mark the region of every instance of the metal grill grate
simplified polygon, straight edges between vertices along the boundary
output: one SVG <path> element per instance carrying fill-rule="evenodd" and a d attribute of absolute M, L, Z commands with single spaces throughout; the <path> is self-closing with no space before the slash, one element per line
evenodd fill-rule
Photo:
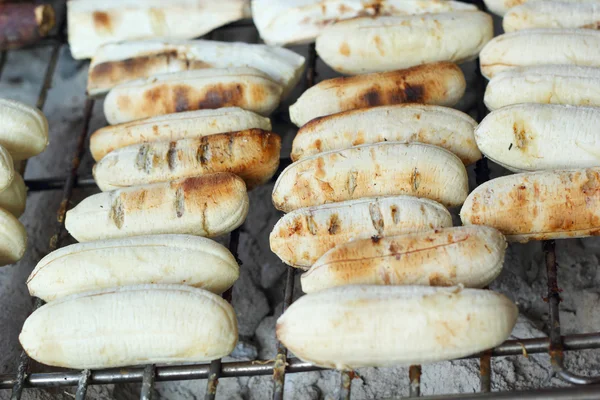
<path fill-rule="evenodd" d="M 600 398 L 600 386 L 588 385 L 600 382 L 600 378 L 591 378 L 575 375 L 563 367 L 563 351 L 574 351 L 600 348 L 600 332 L 562 336 L 559 318 L 559 308 L 560 298 L 557 279 L 557 270 L 554 241 L 547 241 L 542 243 L 545 255 L 547 278 L 547 294 L 551 329 L 549 338 L 510 340 L 485 353 L 468 357 L 480 359 L 481 393 L 425 397 L 431 399 L 595 399 Z M 217 395 L 219 379 L 230 377 L 271 375 L 274 387 L 273 399 L 284 399 L 285 374 L 321 370 L 308 363 L 287 356 L 287 349 L 279 342 L 275 360 L 236 362 L 223 362 L 216 360 L 209 364 L 157 367 L 153 365 L 105 370 L 40 373 L 28 373 L 29 359 L 25 353 L 21 354 L 16 374 L 0 375 L 0 389 L 12 389 L 11 399 L 19 400 L 25 387 L 45 388 L 64 386 L 77 386 L 76 399 L 84 399 L 89 385 L 142 382 L 141 399 L 151 399 L 155 382 L 203 379 L 208 379 L 205 399 L 212 400 Z M 540 353 L 549 353 L 555 373 L 569 383 L 588 386 L 520 392 L 491 393 L 491 364 L 494 357 Z M 66 177 L 32 180 L 25 181 L 30 191 L 63 190 L 62 200 L 57 213 L 57 224 L 54 235 L 50 239 L 50 252 L 60 247 L 65 233 L 64 224 L 65 215 L 75 187 L 95 187 L 92 177 L 80 177 L 77 172 L 84 149 L 94 105 L 94 99 L 87 99 L 84 108 L 84 121 L 72 159 L 70 174 Z M 44 40 L 37 46 L 53 46 L 50 60 L 46 68 L 44 81 L 38 96 L 37 107 L 43 109 L 54 74 L 61 48 L 65 45 L 64 25 L 57 37 Z M 316 74 L 317 56 L 314 45 L 309 45 L 304 89 L 314 85 Z M 419 397 L 421 393 L 420 386 L 421 366 L 411 366 L 409 370 L 409 397 Z M 284 295 L 284 311 L 293 302 L 295 269 L 288 266 Z M 479 121 L 487 114 L 482 100 L 486 80 L 479 74 L 476 82 L 477 98 L 476 110 Z M 351 372 L 341 372 L 339 398 L 350 399 L 352 383 L 355 374 Z M 487 162 L 484 158 L 476 165 L 476 183 L 480 184 L 490 179 Z M 237 259 L 240 229 L 230 233 L 229 248 Z M 253 27 L 252 21 L 241 21 L 219 29 L 233 29 Z M 6 52 L 0 52 L 0 77 L 6 61 Z M 283 158 L 279 172 L 290 163 L 289 158 Z M 42 305 L 41 299 L 35 299 L 34 309 Z M 231 290 L 223 295 L 226 300 L 231 301 Z M 483 3 L 479 0 L 475 3 L 482 9 Z M 250 37 L 259 38 L 255 30 Z"/>

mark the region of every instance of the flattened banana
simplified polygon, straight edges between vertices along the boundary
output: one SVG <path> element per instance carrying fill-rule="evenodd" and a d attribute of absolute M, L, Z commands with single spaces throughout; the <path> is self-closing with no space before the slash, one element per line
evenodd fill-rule
<path fill-rule="evenodd" d="M 14 263 L 21 259 L 26 251 L 27 243 L 27 234 L 24 226 L 10 213 L 0 207 L 0 266 L 3 266 Z"/>

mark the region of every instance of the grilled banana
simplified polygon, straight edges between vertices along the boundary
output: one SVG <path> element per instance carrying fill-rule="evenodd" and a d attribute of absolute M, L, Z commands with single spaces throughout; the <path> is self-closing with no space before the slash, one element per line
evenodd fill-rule
<path fill-rule="evenodd" d="M 117 85 L 133 80 L 161 74 L 195 69 L 239 67 L 254 67 L 264 73 L 284 87 L 284 97 L 293 89 L 301 78 L 306 59 L 296 53 L 284 48 L 238 42 L 227 42 L 204 40 L 147 40 L 112 43 L 101 46 L 94 55 L 89 68 L 87 90 L 90 95 L 102 94 Z"/>
<path fill-rule="evenodd" d="M 301 277 L 302 289 L 305 293 L 309 293 L 338 286 L 363 284 L 374 285 L 407 285 L 452 286 L 461 284 L 466 287 L 481 288 L 486 286 L 496 278 L 501 271 L 506 247 L 506 241 L 503 235 L 495 229 L 483 226 L 448 228 L 402 235 L 366 238 L 340 244 L 326 253 Z"/>
<path fill-rule="evenodd" d="M 517 174 L 494 179 L 479 186 L 469 195 L 462 208 L 460 214 L 464 225 L 474 224 L 494 227 L 506 235 L 509 241 L 526 242 L 530 240 L 544 240 L 595 235 L 600 234 L 600 168 L 548 171 Z"/>
<path fill-rule="evenodd" d="M 355 18 L 338 22 L 325 28 L 316 41 L 316 50 L 325 63 L 338 72 L 346 74 L 355 74 L 385 71 L 410 67 L 426 63 L 445 61 L 460 63 L 475 59 L 485 44 L 493 38 L 493 25 L 491 15 L 478 11 L 458 11 L 444 13 L 401 16 L 383 16 Z"/>
<path fill-rule="evenodd" d="M 219 172 L 231 172 L 244 179 L 249 190 L 268 181 L 274 174 L 279 164 L 281 139 L 277 134 L 257 129 L 210 135 L 199 138 L 183 139 L 172 142 L 158 142 L 133 145 L 116 150 L 108 154 L 94 166 L 93 172 L 97 185 L 104 191 L 126 187 L 173 180 Z"/>
<path fill-rule="evenodd" d="M 443 148 L 419 143 L 384 142 L 379 144 L 358 146 L 348 149 L 323 153 L 303 159 L 287 167 L 280 175 L 275 185 L 272 197 L 275 208 L 287 212 L 300 208 L 366 197 L 398 195 L 408 195 L 429 198 L 448 206 L 456 206 L 462 204 L 468 193 L 468 179 L 466 169 L 458 157 Z"/>
<path fill-rule="evenodd" d="M 313 42 L 323 30 L 327 26 L 341 20 L 362 16 L 389 15 L 406 15 L 444 12 L 458 10 L 476 10 L 475 6 L 458 1 L 416 0 L 379 0 L 375 2 L 360 0 L 252 0 L 252 11 L 254 22 L 262 38 L 266 43 L 274 45 L 301 44 Z"/>
<path fill-rule="evenodd" d="M 48 123 L 44 115 L 38 109 L 16 101 L 5 99 L 0 99 L 0 144 L 6 148 L 14 160 L 22 160 L 36 155 L 44 151 L 48 144 Z"/>
<path fill-rule="evenodd" d="M 484 47 L 480 54 L 481 73 L 488 78 L 493 78 L 497 73 L 519 67 L 545 65 L 553 64 L 558 65 L 568 65 L 600 67 L 600 31 L 588 29 L 533 29 L 504 34 L 494 38 Z"/>
<path fill-rule="evenodd" d="M 190 234 L 211 237 L 217 236 L 230 232 L 242 224 L 248 212 L 249 202 L 245 184 L 240 178 L 230 173 L 217 173 L 194 178 L 129 188 L 92 195 L 68 212 L 66 216 L 66 228 L 73 237 L 81 242 L 133 236 L 159 234 Z"/>
<path fill-rule="evenodd" d="M 15 172 L 13 180 L 9 187 L 0 193 L 0 207 L 9 212 L 18 218 L 23 214 L 26 205 L 27 189 L 21 175 L 17 172 Z"/>
<path fill-rule="evenodd" d="M 199 110 L 163 115 L 127 123 L 109 126 L 99 129 L 90 136 L 90 148 L 92 155 L 96 161 L 100 161 L 104 156 L 113 150 L 135 144 L 162 141 L 174 141 L 187 138 L 197 138 L 218 133 L 232 132 L 255 128 L 266 130 L 271 130 L 271 123 L 269 119 L 237 107 L 227 107 L 214 110 Z"/>
<path fill-rule="evenodd" d="M 243 18 L 248 15 L 249 0 L 170 0 L 166 2 L 162 0 L 104 0 L 100 2 L 93 0 L 68 0 L 67 6 L 68 38 L 72 55 L 76 59 L 91 58 L 99 46 L 108 43 L 129 40 L 160 38 L 188 39 L 201 36 L 220 26 Z"/>
<path fill-rule="evenodd" d="M 230 288 L 239 276 L 239 267 L 233 255 L 223 246 L 209 239 L 187 235 L 152 235 L 91 242 L 71 245 L 52 252 L 40 261 L 27 280 L 27 285 L 31 295 L 47 301 L 52 301 L 76 293 L 121 286 L 156 283 L 161 284 L 179 284 L 197 287 L 219 294 Z"/>
<path fill-rule="evenodd" d="M 177 72 L 159 75 L 151 78 L 132 81 L 118 86 L 110 90 L 104 102 L 104 111 L 107 121 L 111 124 L 122 123 L 144 118 L 172 113 L 202 109 L 212 109 L 235 106 L 267 116 L 278 106 L 282 93 L 282 86 L 257 69 L 246 67 L 220 69 L 214 68 Z"/>
<path fill-rule="evenodd" d="M 491 160 L 515 172 L 528 171 L 592 167 L 599 165 L 600 149 L 600 136 L 597 131 L 600 121 L 600 107 L 578 107 L 570 106 L 526 103 L 504 107 L 493 112 L 486 117 L 477 128 L 475 135 L 478 147 Z"/>
<path fill-rule="evenodd" d="M 301 95 L 297 102 L 290 107 L 290 116 L 292 121 L 299 127 L 316 118 L 359 108 L 406 103 L 419 103 L 449 106 L 455 105 L 463 96 L 466 86 L 465 78 L 459 67 L 454 64 L 443 62 L 423 65 L 403 70 L 338 78 L 323 81 L 309 89 Z"/>
<path fill-rule="evenodd" d="M 0 266 L 3 266 L 14 263 L 21 259 L 25 252 L 27 244 L 27 234 L 24 226 L 9 212 L 1 208 L 0 209 Z"/>
<path fill-rule="evenodd" d="M 396 235 L 405 233 L 452 226 L 452 218 L 447 209 L 437 202 L 427 199 L 408 196 L 392 196 L 376 198 L 366 198 L 299 209 L 286 214 L 278 221 L 270 235 L 271 250 L 287 264 L 307 270 L 325 253 L 336 246 L 354 239 Z"/>
<path fill-rule="evenodd" d="M 545 65 L 543 66 L 521 67 L 497 74 L 490 81 L 486 88 L 484 100 L 488 109 L 493 110 L 513 104 L 531 103 L 566 104 L 581 106 L 600 106 L 600 69 L 592 67 L 585 67 L 569 65 Z"/>
<path fill-rule="evenodd" d="M 334 288 L 303 296 L 289 307 L 287 311 L 278 319 L 276 329 L 278 339 L 299 358 L 318 366 L 347 370 L 362 367 L 373 366 L 377 367 L 420 364 L 453 359 L 477 353 L 498 345 L 508 338 L 517 319 L 518 311 L 514 303 L 504 296 L 488 290 L 413 286 L 373 286 L 357 285 Z"/>
<path fill-rule="evenodd" d="M 470 116 L 454 109 L 431 105 L 409 104 L 374 107 L 348 111 L 316 119 L 301 127 L 294 139 L 291 156 L 294 161 L 326 151 L 343 149 L 362 144 L 369 144 L 387 141 L 414 142 L 421 142 L 443 147 L 457 155 L 466 166 L 480 159 L 481 154 L 474 141 L 473 130 L 477 124 Z"/>
<path fill-rule="evenodd" d="M 25 322 L 19 338 L 22 347 L 31 358 L 46 365 L 82 369 L 87 368 L 94 369 L 153 363 L 173 363 L 207 361 L 227 356 L 234 349 L 238 338 L 236 317 L 233 308 L 224 299 L 208 291 L 187 286 L 173 285 L 139 285 L 101 290 L 73 295 L 47 304 L 33 312 Z"/>

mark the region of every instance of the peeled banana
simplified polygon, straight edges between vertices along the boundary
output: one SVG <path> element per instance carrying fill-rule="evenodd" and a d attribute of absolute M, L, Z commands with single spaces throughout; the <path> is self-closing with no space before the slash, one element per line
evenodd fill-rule
<path fill-rule="evenodd" d="M 0 145 L 0 192 L 1 192 L 9 188 L 9 187 L 13 181 L 15 174 L 13 159 L 7 149 Z"/>
<path fill-rule="evenodd" d="M 504 107 L 489 114 L 476 129 L 475 135 L 479 148 L 491 160 L 515 172 L 593 167 L 600 165 L 600 136 L 597 131 L 600 121 L 600 108 L 590 107 L 525 103 Z"/>
<path fill-rule="evenodd" d="M 306 59 L 293 51 L 279 47 L 237 42 L 227 42 L 204 40 L 147 40 L 143 41 L 127 41 L 103 45 L 95 53 L 89 68 L 87 89 L 90 96 L 104 93 L 116 85 L 140 78 L 147 78 L 155 75 L 180 71 L 207 68 L 252 67 L 262 71 L 284 87 L 284 97 L 291 91 L 301 78 Z"/>
<path fill-rule="evenodd" d="M 25 322 L 19 338 L 22 347 L 31 358 L 43 364 L 67 368 L 86 369 L 107 368 L 141 364 L 195 362 L 217 359 L 227 355 L 234 349 L 238 338 L 236 317 L 233 308 L 221 297 L 205 290 L 179 285 L 140 285 L 100 290 L 72 295 L 45 305 L 33 312 Z"/>
<path fill-rule="evenodd" d="M 219 173 L 169 182 L 134 187 L 96 194 L 85 199 L 74 208 L 67 212 L 65 224 L 68 231 L 75 239 L 81 242 L 142 235 L 165 234 L 190 234 L 209 237 L 217 236 L 230 232 L 242 224 L 248 214 L 249 202 L 245 184 L 242 179 L 230 173 Z"/>
<path fill-rule="evenodd" d="M 505 32 L 511 32 L 519 30 L 538 28 L 583 28 L 598 29 L 600 22 L 600 3 L 597 1 L 593 2 L 583 1 L 531 1 L 508 10 L 503 19 L 503 27 Z"/>
<path fill-rule="evenodd" d="M 100 161 L 105 155 L 116 149 L 135 144 L 162 141 L 170 142 L 188 138 L 197 138 L 218 133 L 232 132 L 256 128 L 256 129 L 271 130 L 271 123 L 269 119 L 252 112 L 236 107 L 224 107 L 226 108 L 200 110 L 169 114 L 101 128 L 92 134 L 90 140 L 90 148 L 92 155 L 96 161 Z"/>
<path fill-rule="evenodd" d="M 481 11 L 456 11 L 450 12 L 415 15 L 362 17 L 340 21 L 323 29 L 316 41 L 316 50 L 325 63 L 338 72 L 346 74 L 355 74 L 386 71 L 411 67 L 422 64 L 443 61 L 462 63 L 476 58 L 485 44 L 493 38 L 493 25 L 491 16 Z"/>
<path fill-rule="evenodd" d="M 388 236 L 452 226 L 452 218 L 447 209 L 435 201 L 409 196 L 391 196 L 389 197 L 365 198 L 299 209 L 286 214 L 278 221 L 270 235 L 271 250 L 285 263 L 299 268 L 308 269 L 325 253 L 336 246 L 354 239 Z"/>
<path fill-rule="evenodd" d="M 276 330 L 278 339 L 299 358 L 318 366 L 346 370 L 369 366 L 378 367 L 421 364 L 464 357 L 495 347 L 508 338 L 516 322 L 518 311 L 514 303 L 504 296 L 489 290 L 414 286 L 387 286 L 351 285 L 326 290 L 306 295 L 295 301 L 277 321 Z"/>
<path fill-rule="evenodd" d="M 513 104 L 526 103 L 559 104 L 567 104 L 579 106 L 600 106 L 600 69 L 593 67 L 586 67 L 570 65 L 543 65 L 537 66 L 515 68 L 495 75 L 488 84 L 485 92 L 484 101 L 488 109 L 493 110 Z"/>
<path fill-rule="evenodd" d="M 246 67 L 236 68 L 211 68 L 170 73 L 124 83 L 111 89 L 104 101 L 104 111 L 107 121 L 111 124 L 123 123 L 139 119 L 178 112 L 202 109 L 212 109 L 235 106 L 267 116 L 278 106 L 283 90 L 282 86 L 260 70 Z"/>
<path fill-rule="evenodd" d="M 131 40 L 162 38 L 189 39 L 203 35 L 218 27 L 243 18 L 248 15 L 249 0 L 170 0 L 166 2 L 162 0 L 104 0 L 100 2 L 93 0 L 68 0 L 67 5 L 68 39 L 72 55 L 76 59 L 91 58 L 98 47 L 106 43 Z"/>
<path fill-rule="evenodd" d="M 559 65 L 570 65 L 600 67 L 600 31 L 588 29 L 543 29 L 526 30 L 503 34 L 492 39 L 482 50 L 480 54 L 481 73 L 488 78 L 494 77 L 497 73 L 520 67 L 554 64 Z"/>
<path fill-rule="evenodd" d="M 0 207 L 14 215 L 17 219 L 21 216 L 25 210 L 27 194 L 27 189 L 21 175 L 17 172 L 15 172 L 13 181 L 9 187 L 1 192 L 0 193 Z"/>
<path fill-rule="evenodd" d="M 0 99 L 0 145 L 4 147 L 11 155 L 13 160 L 23 160 L 36 155 L 44 151 L 48 144 L 48 123 L 46 117 L 38 109 L 16 101 L 5 99 Z"/>
<path fill-rule="evenodd" d="M 388 236 L 359 239 L 340 244 L 326 253 L 301 277 L 302 289 L 306 294 L 336 286 L 353 285 L 404 285 L 453 286 L 461 284 L 466 287 L 483 288 L 493 281 L 502 270 L 506 241 L 503 235 L 495 229 L 483 226 L 446 228 L 394 236 Z"/>
<path fill-rule="evenodd" d="M 460 212 L 463 225 L 483 225 L 494 227 L 504 233 L 509 241 L 526 242 L 530 240 L 544 240 L 573 237 L 582 237 L 600 234 L 600 168 L 563 170 L 523 173 L 497 178 L 480 185 L 469 195 Z"/>
<path fill-rule="evenodd" d="M 443 148 L 419 143 L 384 142 L 379 144 L 358 146 L 349 149 L 327 152 L 308 157 L 292 164 L 281 173 L 274 187 L 272 198 L 277 209 L 287 212 L 300 208 L 366 197 L 398 195 L 409 195 L 428 198 L 439 202 L 446 206 L 456 206 L 462 204 L 468 193 L 468 179 L 466 169 L 459 158 Z"/>
<path fill-rule="evenodd" d="M 53 301 L 72 294 L 107 288 L 140 284 L 179 284 L 193 286 L 219 294 L 230 288 L 239 276 L 239 267 L 233 255 L 223 246 L 209 239 L 188 235 L 152 235 L 75 244 L 57 250 L 49 254 L 40 261 L 27 280 L 27 284 L 30 294 L 45 301 Z"/>
<path fill-rule="evenodd" d="M 0 209 L 0 266 L 3 266 L 14 263 L 21 259 L 25 252 L 27 244 L 27 234 L 24 226 L 20 223 L 18 219 L 9 212 L 1 208 Z"/>
<path fill-rule="evenodd" d="M 274 45 L 303 44 L 313 42 L 328 25 L 333 24 L 340 20 L 362 16 L 391 15 L 407 15 L 429 13 L 435 13 L 458 10 L 476 10 L 475 6 L 458 1 L 416 0 L 379 0 L 375 2 L 360 0 L 252 0 L 252 11 L 254 22 L 262 38 L 266 43 Z"/>
<path fill-rule="evenodd" d="M 387 141 L 420 142 L 442 147 L 454 153 L 467 165 L 471 164 L 480 159 L 481 154 L 475 143 L 473 131 L 477 123 L 465 113 L 446 107 L 416 104 L 401 104 L 395 105 L 365 108 L 344 112 L 316 119 L 300 128 L 294 140 L 291 157 L 294 161 L 326 151 L 343 149 L 362 144 L 369 144 Z"/>
<path fill-rule="evenodd" d="M 465 91 L 466 85 L 464 76 L 460 68 L 452 63 L 443 62 L 417 66 L 409 69 L 347 77 L 336 78 L 323 81 L 312 87 L 302 94 L 295 104 L 290 107 L 290 116 L 292 121 L 299 127 L 316 118 L 359 108 L 406 103 L 417 103 L 453 106 L 461 99 Z"/>
<path fill-rule="evenodd" d="M 158 142 L 133 145 L 116 150 L 108 154 L 94 166 L 93 172 L 96 183 L 104 191 L 152 183 L 169 181 L 219 172 L 231 172 L 244 179 L 249 190 L 268 181 L 276 171 L 279 164 L 281 139 L 276 133 L 256 129 L 219 134 L 168 142 Z"/>

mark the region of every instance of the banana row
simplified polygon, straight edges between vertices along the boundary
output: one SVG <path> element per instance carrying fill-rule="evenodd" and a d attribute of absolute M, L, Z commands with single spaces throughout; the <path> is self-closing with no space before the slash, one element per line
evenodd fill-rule
<path fill-rule="evenodd" d="M 102 193 L 92 195 L 67 212 L 65 224 L 70 234 L 81 243 L 57 250 L 40 261 L 27 282 L 30 293 L 49 302 L 27 318 L 20 337 L 23 347 L 32 358 L 45 364 L 71 368 L 102 368 L 151 363 L 195 362 L 212 360 L 228 355 L 236 345 L 238 336 L 235 312 L 219 295 L 229 289 L 239 277 L 239 266 L 230 251 L 210 238 L 224 235 L 239 227 L 245 221 L 249 208 L 248 191 L 268 181 L 278 168 L 281 138 L 272 131 L 268 116 L 297 82 L 304 66 L 304 58 L 288 50 L 256 45 L 202 41 L 143 41 L 102 46 L 90 65 L 88 91 L 95 95 L 108 92 L 104 103 L 107 122 L 120 124 L 103 127 L 90 137 L 90 150 L 96 162 L 92 173 Z"/>
<path fill-rule="evenodd" d="M 339 30 L 339 37 L 348 40 L 350 53 L 369 54 L 370 67 L 349 72 L 382 71 L 345 78 L 337 78 L 321 82 L 304 93 L 290 109 L 291 120 L 300 127 L 292 146 L 292 164 L 281 173 L 273 189 L 272 200 L 276 208 L 287 213 L 278 221 L 270 235 L 271 250 L 285 263 L 305 271 L 301 277 L 302 290 L 307 294 L 292 304 L 277 321 L 277 338 L 298 357 L 319 366 L 346 370 L 368 366 L 410 365 L 462 357 L 496 346 L 508 337 L 516 321 L 518 310 L 512 302 L 500 294 L 481 290 L 496 278 L 502 269 L 507 242 L 503 234 L 495 228 L 483 226 L 452 227 L 452 219 L 447 207 L 461 206 L 469 194 L 467 167 L 481 158 L 475 135 L 477 123 L 466 114 L 449 108 L 462 98 L 466 85 L 462 72 L 441 49 L 431 50 L 441 62 L 426 64 L 417 61 L 419 51 L 407 52 L 395 47 L 410 69 L 388 71 L 401 64 L 390 56 L 384 63 L 361 48 L 361 38 L 369 38 L 371 25 L 360 19 L 338 22 L 322 30 L 317 40 L 317 50 L 328 32 Z M 429 15 L 421 17 L 403 16 L 405 21 L 448 21 L 464 23 L 449 14 Z M 376 32 L 393 43 L 401 43 L 391 25 Z M 348 60 L 342 64 L 351 69 L 355 60 Z M 386 20 L 382 17 L 374 17 L 374 25 Z M 365 31 L 357 27 L 364 23 Z M 418 33 L 421 26 L 415 22 Z"/>
<path fill-rule="evenodd" d="M 27 234 L 25 228 L 18 220 L 25 210 L 27 190 L 23 179 L 15 167 L 16 163 L 36 155 L 44 151 L 48 144 L 48 124 L 44 115 L 37 109 L 16 101 L 0 99 L 0 240 L 0 266 L 11 264 L 21 259 L 26 249 L 27 241 Z"/>
<path fill-rule="evenodd" d="M 600 212 L 599 151 L 600 137 L 594 128 L 600 120 L 599 93 L 600 61 L 597 57 L 600 46 L 600 32 L 592 29 L 576 29 L 586 27 L 586 17 L 594 17 L 595 2 L 561 3 L 532 1 L 509 10 L 504 17 L 505 31 L 521 30 L 504 34 L 490 41 L 481 52 L 481 72 L 490 79 L 485 94 L 485 104 L 492 111 L 474 131 L 478 147 L 489 159 L 511 171 L 521 173 L 495 179 L 480 186 L 468 197 L 461 211 L 463 224 L 481 224 L 495 227 L 504 233 L 509 241 L 524 241 L 597 235 L 600 225 Z M 525 16 L 533 10 L 544 10 L 533 18 L 523 17 L 530 23 L 516 27 L 517 15 Z"/>

